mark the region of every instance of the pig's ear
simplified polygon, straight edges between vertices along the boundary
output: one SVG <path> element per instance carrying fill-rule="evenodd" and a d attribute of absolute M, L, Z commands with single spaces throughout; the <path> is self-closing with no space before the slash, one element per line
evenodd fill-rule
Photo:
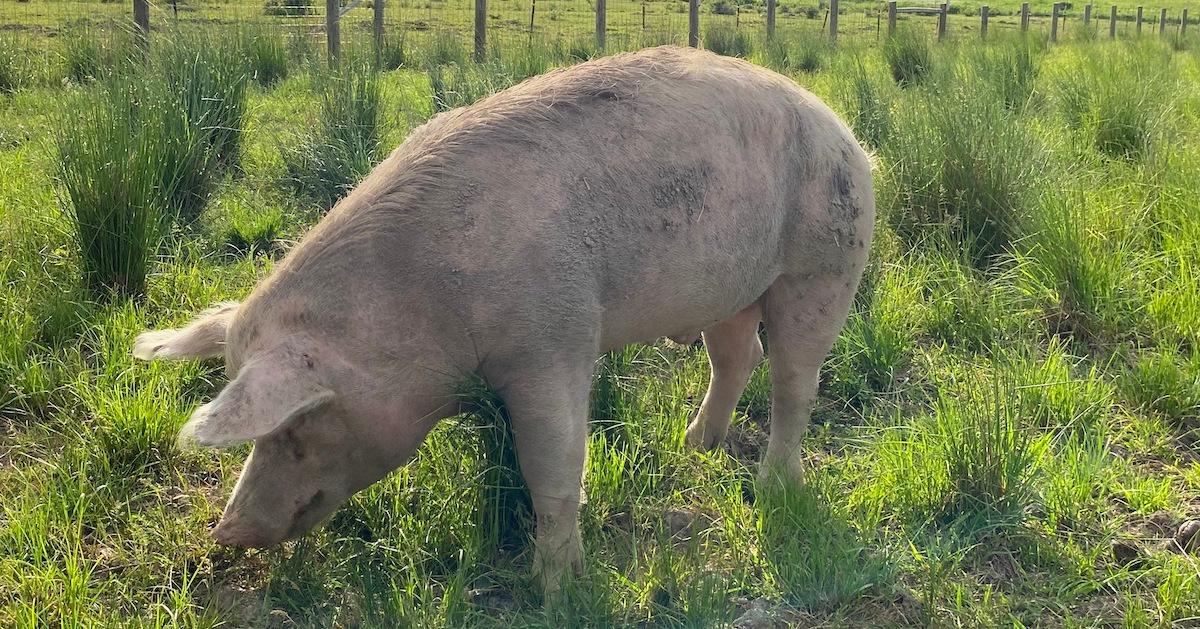
<path fill-rule="evenodd" d="M 238 308 L 238 303 L 222 303 L 201 313 L 199 317 L 184 328 L 143 332 L 136 338 L 132 355 L 145 361 L 157 358 L 182 359 L 208 358 L 222 356 L 229 326 Z"/>
<path fill-rule="evenodd" d="M 310 371 L 292 368 L 274 355 L 268 355 L 243 365 L 235 379 L 212 401 L 198 408 L 180 431 L 178 439 L 181 447 L 191 446 L 222 447 L 258 438 L 271 433 L 299 415 L 329 402 L 335 394 L 314 381 Z"/>

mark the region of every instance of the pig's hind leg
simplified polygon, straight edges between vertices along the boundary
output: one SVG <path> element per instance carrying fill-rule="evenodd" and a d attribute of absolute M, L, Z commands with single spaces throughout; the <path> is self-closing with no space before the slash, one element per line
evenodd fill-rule
<path fill-rule="evenodd" d="M 774 281 L 764 297 L 764 317 L 769 344 L 772 381 L 770 427 L 768 447 L 760 466 L 760 480 L 765 481 L 780 481 L 789 485 L 798 485 L 804 481 L 801 446 L 816 395 L 820 367 L 831 349 L 845 321 L 855 293 L 854 288 L 857 282 L 847 282 L 844 276 L 797 277 L 785 275 Z M 846 274 L 855 276 L 862 271 L 860 267 L 845 269 Z"/>
<path fill-rule="evenodd" d="M 686 433 L 686 443 L 695 449 L 708 450 L 717 447 L 723 442 L 730 424 L 731 417 L 751 375 L 763 356 L 763 349 L 757 333 L 762 314 L 760 303 L 756 302 L 731 317 L 716 324 L 702 333 L 711 368 L 710 382 L 699 411 L 688 427 Z"/>

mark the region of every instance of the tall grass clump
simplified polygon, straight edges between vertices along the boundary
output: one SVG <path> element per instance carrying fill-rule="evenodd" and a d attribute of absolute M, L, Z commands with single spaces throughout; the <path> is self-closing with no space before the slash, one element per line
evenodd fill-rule
<path fill-rule="evenodd" d="M 905 87 L 922 84 L 926 81 L 934 67 L 933 49 L 927 36 L 911 28 L 900 28 L 884 42 L 883 49 L 884 57 L 893 78 L 900 86 Z"/>
<path fill-rule="evenodd" d="M 703 44 L 705 48 L 719 55 L 747 58 L 752 53 L 753 43 L 748 33 L 727 24 L 716 23 L 708 26 L 704 31 Z"/>
<path fill-rule="evenodd" d="M 1146 157 L 1167 134 L 1170 124 L 1177 81 L 1170 73 L 1164 70 L 1162 60 L 1153 54 L 1154 49 L 1132 44 L 1118 48 L 1106 48 L 1093 54 L 1079 55 L 1072 62 L 1061 66 L 1052 81 L 1058 109 L 1066 122 L 1079 131 L 1086 142 L 1101 154 L 1111 158 L 1137 160 Z"/>
<path fill-rule="evenodd" d="M 833 348 L 833 357 L 828 365 L 830 389 L 848 401 L 862 401 L 868 393 L 891 390 L 900 371 L 908 364 L 921 324 L 916 319 L 922 312 L 917 305 L 921 302 L 922 277 L 914 268 L 903 264 L 890 264 L 871 274 L 859 292 L 854 309 Z"/>
<path fill-rule="evenodd" d="M 234 47 L 196 40 L 165 43 L 146 74 L 136 78 L 109 78 L 92 95 L 84 94 L 70 110 L 77 115 L 59 120 L 57 164 L 59 180 L 65 190 L 85 283 L 93 292 L 135 296 L 143 290 L 148 264 L 162 238 L 176 219 L 193 219 L 204 205 L 220 174 L 222 166 L 235 160 L 245 109 L 246 74 Z"/>
<path fill-rule="evenodd" d="M 1152 411 L 1177 424 L 1200 418 L 1200 359 L 1195 356 L 1188 360 L 1166 353 L 1152 353 L 1143 356 L 1122 375 L 1121 386 L 1127 398 L 1143 409 Z"/>
<path fill-rule="evenodd" d="M 24 78 L 21 74 L 26 71 L 24 67 L 22 51 L 18 41 L 13 37 L 6 35 L 0 35 L 0 94 L 14 92 L 22 83 Z"/>
<path fill-rule="evenodd" d="M 413 61 L 413 53 L 410 48 L 405 29 L 396 33 L 390 33 L 385 37 L 379 52 L 379 64 L 381 70 L 394 70 L 409 66 Z"/>
<path fill-rule="evenodd" d="M 939 250 L 924 259 L 929 268 L 928 297 L 928 329 L 932 338 L 958 350 L 982 354 L 989 354 L 1019 341 L 1032 331 L 1030 320 L 1034 314 L 1018 290 L 1003 278 L 999 281 L 963 262 L 959 251 L 945 252 Z"/>
<path fill-rule="evenodd" d="M 832 47 L 826 38 L 806 33 L 802 33 L 794 37 L 788 37 L 777 35 L 767 40 L 762 49 L 762 63 L 778 71 L 793 71 L 816 72 L 823 68 L 832 51 Z"/>
<path fill-rule="evenodd" d="M 964 400 L 943 397 L 938 400 L 933 419 L 932 434 L 938 443 L 949 483 L 949 491 L 942 509 L 944 515 L 951 516 L 979 513 L 1016 516 L 1033 501 L 1035 488 L 1033 482 L 1039 466 L 1040 446 L 1033 433 L 1021 420 L 1018 402 L 998 383 L 993 389 Z"/>
<path fill-rule="evenodd" d="M 891 108 L 892 96 L 883 85 L 876 81 L 860 62 L 849 74 L 848 78 L 838 78 L 837 91 L 849 123 L 859 140 L 874 150 L 880 150 L 887 142 L 893 129 L 893 117 Z"/>
<path fill-rule="evenodd" d="M 158 61 L 168 89 L 176 97 L 190 124 L 199 130 L 218 167 L 228 167 L 236 164 L 243 131 L 246 109 L 246 93 L 249 77 L 236 42 L 178 36 L 176 40 L 162 47 Z M 195 210 L 203 196 L 198 194 L 189 200 L 184 209 Z M 195 188 L 201 188 L 198 180 Z"/>
<path fill-rule="evenodd" d="M 887 185 L 892 197 L 887 219 L 903 240 L 913 245 L 932 239 L 967 251 L 972 262 L 981 268 L 1021 237 L 1031 208 L 1045 175 L 1049 156 L 1040 142 L 992 96 L 969 84 L 952 89 L 934 102 L 924 99 L 905 102 L 890 141 L 881 151 L 889 164 Z"/>
<path fill-rule="evenodd" d="M 103 33 L 82 28 L 76 28 L 68 31 L 58 38 L 60 50 L 66 77 L 80 84 L 108 76 L 120 63 L 128 58 L 128 54 L 123 45 L 116 40 L 117 33 Z"/>
<path fill-rule="evenodd" d="M 423 49 L 423 64 L 427 67 L 434 67 L 449 64 L 464 64 L 470 61 L 470 55 L 460 35 L 452 29 L 441 29 L 432 36 Z"/>
<path fill-rule="evenodd" d="M 385 119 L 381 111 L 381 85 L 377 72 L 366 64 L 349 63 L 338 69 L 317 76 L 320 87 L 320 118 L 313 133 L 299 138 L 295 145 L 282 150 L 290 179 L 302 193 L 314 201 L 330 207 L 364 177 L 382 157 L 383 142 L 387 132 Z"/>
<path fill-rule="evenodd" d="M 598 53 L 595 37 L 591 36 L 578 36 L 569 38 L 559 38 L 554 41 L 552 51 L 554 58 L 560 62 L 571 63 L 586 61 L 595 57 Z"/>
<path fill-rule="evenodd" d="M 834 52 L 831 42 L 825 37 L 818 33 L 802 32 L 795 37 L 791 58 L 791 68 L 806 72 L 817 72 L 825 66 L 827 60 Z"/>
<path fill-rule="evenodd" d="M 495 67 L 493 71 L 508 75 L 511 83 L 519 82 L 527 78 L 544 73 L 550 69 L 557 54 L 558 50 L 539 40 L 532 40 L 526 43 L 506 48 L 494 47 L 491 52 L 489 64 Z"/>
<path fill-rule="evenodd" d="M 85 285 L 98 295 L 132 296 L 143 293 L 148 267 L 169 225 L 190 169 L 205 168 L 206 148 L 191 135 L 193 129 L 161 82 L 118 81 L 103 86 L 94 94 L 83 95 L 71 109 L 71 116 L 60 121 L 57 137 L 57 166 Z"/>
<path fill-rule="evenodd" d="M 1096 339 L 1102 332 L 1119 330 L 1126 319 L 1124 312 L 1131 309 L 1122 308 L 1132 296 L 1122 280 L 1136 264 L 1127 247 L 1108 241 L 1096 231 L 1087 211 L 1088 205 L 1081 192 L 1073 195 L 1047 195 L 1036 204 L 1027 227 L 1029 234 L 1019 253 L 1019 267 L 1035 297 L 1050 305 L 1049 322 L 1052 331 L 1061 334 L 1070 334 L 1085 340 Z"/>
<path fill-rule="evenodd" d="M 430 85 L 433 111 L 441 112 L 469 105 L 489 95 L 507 88 L 518 80 L 493 61 L 485 64 L 457 64 L 430 67 L 427 72 Z"/>
<path fill-rule="evenodd" d="M 1021 111 L 1033 100 L 1035 84 L 1039 73 L 1039 58 L 1044 49 L 1044 43 L 1021 35 L 981 49 L 973 58 L 973 71 L 993 92 L 1009 111 Z"/>
<path fill-rule="evenodd" d="M 501 397 L 484 382 L 476 378 L 464 384 L 458 394 L 462 404 L 469 409 L 465 423 L 478 435 L 480 473 L 477 518 L 479 551 L 482 556 L 493 557 L 500 551 L 515 551 L 526 545 L 532 532 L 533 512 L 531 495 L 520 473 L 510 415 Z"/>
<path fill-rule="evenodd" d="M 287 77 L 289 61 L 288 43 L 280 32 L 272 29 L 256 28 L 246 30 L 241 33 L 241 47 L 252 79 L 264 87 L 268 87 Z"/>
<path fill-rule="evenodd" d="M 1025 509 L 1035 501 L 1046 443 L 1044 437 L 1026 425 L 1020 412 L 1020 405 L 1011 387 L 999 381 L 983 384 L 973 385 L 959 396 L 939 395 L 930 414 L 907 427 L 890 427 L 871 449 L 875 480 L 860 499 L 872 517 L 893 518 L 907 524 L 945 526 L 966 525 L 969 530 L 1019 522 Z"/>

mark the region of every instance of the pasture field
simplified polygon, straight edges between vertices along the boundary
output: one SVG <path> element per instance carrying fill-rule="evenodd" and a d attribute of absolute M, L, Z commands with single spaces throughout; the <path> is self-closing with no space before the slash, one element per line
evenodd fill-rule
<path fill-rule="evenodd" d="M 683 446 L 683 429 L 704 394 L 709 368 L 702 348 L 662 344 L 626 348 L 598 361 L 582 518 L 587 570 L 546 609 L 529 577 L 528 512 L 504 436 L 502 404 L 479 390 L 479 410 L 441 425 L 410 464 L 355 497 L 318 531 L 278 549 L 244 552 L 220 547 L 208 537 L 248 450 L 180 451 L 174 434 L 192 410 L 225 384 L 220 363 L 138 363 L 129 354 L 137 332 L 181 323 L 215 302 L 242 297 L 354 181 L 436 111 L 464 105 L 523 78 L 597 54 L 585 39 L 498 39 L 485 63 L 469 63 L 465 41 L 433 31 L 417 41 L 391 37 L 377 68 L 352 46 L 338 68 L 329 70 L 311 41 L 265 27 L 158 33 L 149 56 L 132 58 L 118 41 L 0 36 L 0 627 L 715 626 L 942 626 L 1183 627 L 1200 625 L 1200 533 L 1189 539 L 1189 521 L 1200 520 L 1200 41 L 1147 37 L 1109 42 L 1075 35 L 1054 46 L 1015 34 L 934 44 L 927 30 L 902 29 L 895 39 L 847 38 L 836 47 L 802 33 L 766 41 L 710 24 L 706 45 L 785 72 L 839 110 L 876 158 L 879 217 L 871 262 L 849 321 L 826 365 L 807 443 L 808 486 L 792 493 L 755 485 L 755 465 L 769 429 L 769 358 L 753 376 L 722 450 L 698 454 Z"/>

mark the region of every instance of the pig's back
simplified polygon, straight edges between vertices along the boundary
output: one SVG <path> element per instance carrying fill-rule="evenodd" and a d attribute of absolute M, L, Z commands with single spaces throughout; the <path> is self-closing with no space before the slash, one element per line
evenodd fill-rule
<path fill-rule="evenodd" d="M 830 247 L 829 190 L 835 169 L 863 170 L 867 161 L 843 124 L 819 101 L 787 79 L 747 63 L 689 49 L 662 47 L 598 60 L 539 76 L 466 108 L 441 115 L 419 129 L 314 231 L 328 231 L 321 240 L 371 242 L 368 265 L 381 268 L 378 278 L 411 295 L 412 285 L 440 297 L 467 326 L 535 325 L 550 312 L 557 322 L 600 318 L 606 347 L 691 328 L 700 329 L 756 299 L 781 273 L 839 266 L 840 247 Z"/>

